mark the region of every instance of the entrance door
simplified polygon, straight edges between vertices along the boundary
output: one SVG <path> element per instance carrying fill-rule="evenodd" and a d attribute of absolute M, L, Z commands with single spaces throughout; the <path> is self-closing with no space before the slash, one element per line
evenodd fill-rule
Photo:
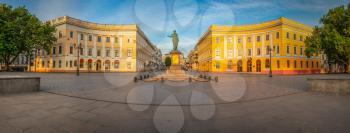
<path fill-rule="evenodd" d="M 96 71 L 100 71 L 101 69 L 101 61 L 99 60 L 97 60 L 96 65 Z"/>

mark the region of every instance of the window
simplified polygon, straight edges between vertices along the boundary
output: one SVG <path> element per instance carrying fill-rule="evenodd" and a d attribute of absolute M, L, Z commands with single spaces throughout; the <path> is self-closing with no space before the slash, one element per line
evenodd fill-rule
<path fill-rule="evenodd" d="M 63 38 L 61 37 L 63 36 L 61 31 L 59 31 L 59 38 Z"/>
<path fill-rule="evenodd" d="M 62 61 L 60 59 L 59 62 L 59 68 L 61 68 Z"/>
<path fill-rule="evenodd" d="M 231 59 L 233 56 L 233 50 L 228 50 L 228 55 Z"/>
<path fill-rule="evenodd" d="M 290 48 L 288 44 L 287 47 L 287 54 L 290 54 Z"/>
<path fill-rule="evenodd" d="M 101 50 L 99 48 L 97 51 L 97 56 L 101 56 Z"/>
<path fill-rule="evenodd" d="M 300 61 L 300 68 L 303 68 L 303 61 Z"/>
<path fill-rule="evenodd" d="M 132 57 L 132 48 L 128 48 L 127 51 L 127 57 Z"/>
<path fill-rule="evenodd" d="M 279 54 L 279 45 L 277 45 L 276 48 L 276 54 Z"/>
<path fill-rule="evenodd" d="M 248 49 L 248 56 L 251 56 L 252 54 L 252 53 L 251 49 Z"/>
<path fill-rule="evenodd" d="M 302 41 L 303 41 L 303 37 L 304 36 L 300 35 L 299 40 Z"/>
<path fill-rule="evenodd" d="M 74 67 L 78 66 L 77 65 L 77 60 L 74 60 Z"/>
<path fill-rule="evenodd" d="M 297 68 L 297 62 L 298 61 L 294 60 L 294 68 Z"/>
<path fill-rule="evenodd" d="M 306 68 L 310 67 L 309 66 L 309 61 L 306 61 Z"/>
<path fill-rule="evenodd" d="M 89 48 L 88 51 L 88 55 L 91 56 L 92 56 L 92 48 Z"/>
<path fill-rule="evenodd" d="M 119 49 L 118 49 L 113 52 L 115 52 L 115 56 L 118 57 L 119 57 Z"/>
<path fill-rule="evenodd" d="M 96 41 L 101 42 L 101 36 L 98 36 L 98 40 Z"/>
<path fill-rule="evenodd" d="M 56 61 L 54 59 L 53 64 L 53 68 L 57 67 L 56 66 Z"/>
<path fill-rule="evenodd" d="M 311 64 L 311 68 L 314 68 L 314 62 L 312 60 Z"/>
<path fill-rule="evenodd" d="M 56 54 L 56 47 L 53 47 L 53 54 Z"/>
<path fill-rule="evenodd" d="M 108 48 L 106 51 L 106 57 L 110 57 L 110 50 Z"/>
<path fill-rule="evenodd" d="M 294 34 L 293 37 L 294 40 L 296 40 L 296 34 Z"/>
<path fill-rule="evenodd" d="M 88 39 L 91 43 L 92 39 L 92 35 L 89 35 L 89 39 Z"/>
<path fill-rule="evenodd" d="M 281 61 L 277 60 L 277 68 L 280 68 L 280 62 Z"/>
<path fill-rule="evenodd" d="M 59 46 L 59 54 L 62 54 L 62 46 Z"/>
<path fill-rule="evenodd" d="M 286 33 L 286 38 L 289 39 L 290 37 L 289 36 L 289 32 Z"/>
<path fill-rule="evenodd" d="M 69 65 L 71 67 L 73 67 L 73 61 L 71 59 Z"/>
<path fill-rule="evenodd" d="M 257 48 L 257 54 L 259 57 L 261 53 L 260 48 Z"/>
<path fill-rule="evenodd" d="M 50 61 L 47 61 L 47 66 L 49 69 L 50 65 Z"/>
<path fill-rule="evenodd" d="M 290 62 L 291 61 L 287 60 L 287 68 L 290 68 Z"/>
<path fill-rule="evenodd" d="M 69 53 L 72 54 L 73 54 L 73 46 L 70 46 Z"/>
<path fill-rule="evenodd" d="M 279 32 L 276 32 L 276 39 L 279 39 Z"/>
<path fill-rule="evenodd" d="M 319 64 L 320 63 L 316 62 L 316 68 L 319 68 Z"/>
<path fill-rule="evenodd" d="M 240 38 L 238 38 L 238 43 L 241 43 L 242 41 L 242 39 Z"/>
<path fill-rule="evenodd" d="M 45 62 L 43 60 L 41 66 L 42 64 L 42 68 L 46 67 L 45 66 Z"/>
<path fill-rule="evenodd" d="M 70 31 L 70 38 L 73 38 L 73 31 Z"/>
<path fill-rule="evenodd" d="M 251 42 L 251 37 L 248 37 L 247 40 L 249 42 Z"/>
<path fill-rule="evenodd" d="M 106 37 L 106 42 L 110 42 L 110 37 Z"/>
<path fill-rule="evenodd" d="M 80 34 L 80 40 L 84 40 L 84 35 L 82 34 Z"/>
<path fill-rule="evenodd" d="M 238 55 L 241 56 L 243 55 L 243 50 L 241 49 L 238 50 Z"/>
<path fill-rule="evenodd" d="M 216 58 L 220 58 L 220 49 L 218 48 L 217 47 L 215 53 L 216 53 L 215 57 L 216 55 Z"/>
<path fill-rule="evenodd" d="M 269 41 L 270 38 L 269 35 L 266 35 L 266 41 Z"/>
<path fill-rule="evenodd" d="M 303 53 L 303 49 L 304 48 L 300 47 L 300 54 L 302 57 Z"/>
<path fill-rule="evenodd" d="M 257 42 L 260 42 L 260 36 L 257 36 Z"/>
<path fill-rule="evenodd" d="M 220 38 L 218 36 L 216 39 L 216 43 L 219 44 L 220 42 Z"/>
<path fill-rule="evenodd" d="M 297 50 L 296 46 L 295 45 L 294 48 L 293 52 L 294 50 L 294 55 L 298 54 L 297 53 L 296 49 Z"/>

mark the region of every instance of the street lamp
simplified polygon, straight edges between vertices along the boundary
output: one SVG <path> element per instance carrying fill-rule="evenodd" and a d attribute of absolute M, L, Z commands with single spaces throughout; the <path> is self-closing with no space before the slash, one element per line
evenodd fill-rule
<path fill-rule="evenodd" d="M 80 75 L 79 71 L 80 65 L 80 54 L 81 44 L 78 44 L 77 49 L 78 53 L 77 54 L 77 68 L 76 75 L 79 76 Z"/>
<path fill-rule="evenodd" d="M 268 47 L 269 49 L 268 48 L 269 52 L 269 59 L 270 57 L 269 66 L 269 77 L 272 77 L 272 50 L 271 46 Z"/>

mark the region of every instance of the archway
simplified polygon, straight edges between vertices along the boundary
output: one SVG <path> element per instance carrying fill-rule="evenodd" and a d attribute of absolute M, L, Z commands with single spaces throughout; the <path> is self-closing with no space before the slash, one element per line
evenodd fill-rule
<path fill-rule="evenodd" d="M 237 63 L 237 72 L 242 72 L 242 60 L 239 60 Z"/>
<path fill-rule="evenodd" d="M 105 62 L 105 70 L 108 71 L 110 70 L 110 62 L 111 61 L 107 60 Z"/>
<path fill-rule="evenodd" d="M 247 62 L 247 72 L 252 72 L 252 62 L 253 61 L 249 60 Z"/>
<path fill-rule="evenodd" d="M 261 72 L 261 62 L 262 61 L 258 60 L 256 62 L 256 72 Z"/>
<path fill-rule="evenodd" d="M 92 69 L 92 59 L 89 59 L 88 62 L 88 70 L 91 71 Z"/>
<path fill-rule="evenodd" d="M 230 72 L 232 69 L 232 60 L 229 60 L 227 66 L 227 68 Z"/>
<path fill-rule="evenodd" d="M 96 63 L 96 71 L 100 71 L 101 69 L 101 60 L 97 60 Z"/>

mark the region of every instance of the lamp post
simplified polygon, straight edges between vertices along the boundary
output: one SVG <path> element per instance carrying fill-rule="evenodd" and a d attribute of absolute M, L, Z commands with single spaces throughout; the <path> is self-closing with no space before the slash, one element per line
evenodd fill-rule
<path fill-rule="evenodd" d="M 77 49 L 78 49 L 77 52 L 78 50 L 77 57 L 77 68 L 76 75 L 79 76 L 80 74 L 79 70 L 80 66 L 80 54 L 81 44 L 78 44 Z"/>
<path fill-rule="evenodd" d="M 270 57 L 269 66 L 269 77 L 272 77 L 272 49 L 270 45 L 269 47 L 269 59 Z"/>

